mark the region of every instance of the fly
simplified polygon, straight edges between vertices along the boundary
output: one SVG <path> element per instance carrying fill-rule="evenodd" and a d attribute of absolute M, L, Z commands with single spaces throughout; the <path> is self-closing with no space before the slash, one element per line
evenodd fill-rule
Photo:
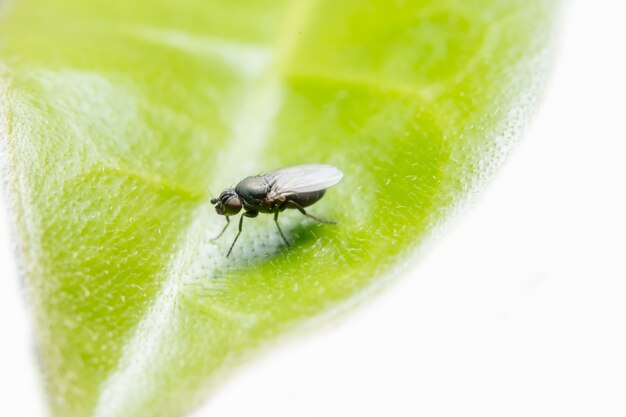
<path fill-rule="evenodd" d="M 337 224 L 334 222 L 326 221 L 308 213 L 305 208 L 319 201 L 325 193 L 326 189 L 335 185 L 343 179 L 343 173 L 334 166 L 322 164 L 307 164 L 279 169 L 265 174 L 247 177 L 241 181 L 233 188 L 227 188 L 216 198 L 210 199 L 217 213 L 226 217 L 226 224 L 215 240 L 222 236 L 230 223 L 230 217 L 239 213 L 243 207 L 244 212 L 240 218 L 238 232 L 226 256 L 230 255 L 236 242 L 241 234 L 244 217 L 255 218 L 260 213 L 273 213 L 275 223 L 282 238 L 286 245 L 290 246 L 278 223 L 278 215 L 286 209 L 296 209 L 304 215 L 318 222 L 326 224 Z"/>

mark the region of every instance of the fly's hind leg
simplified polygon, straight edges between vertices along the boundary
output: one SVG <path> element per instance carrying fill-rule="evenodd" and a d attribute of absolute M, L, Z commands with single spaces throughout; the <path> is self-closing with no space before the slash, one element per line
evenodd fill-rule
<path fill-rule="evenodd" d="M 228 258 L 231 253 L 236 242 L 241 234 L 242 230 L 242 227 L 244 216 L 246 217 L 253 218 L 257 216 L 259 212 L 248 211 L 250 212 L 244 212 L 240 218 L 238 232 L 226 256 Z"/>
<path fill-rule="evenodd" d="M 308 217 L 318 222 L 325 224 L 330 224 L 335 225 L 338 223 L 336 222 L 330 221 L 319 218 L 306 212 L 306 210 L 301 206 L 295 202 L 293 201 L 289 201 L 284 205 L 286 206 L 290 206 L 297 209 L 299 212 Z"/>
<path fill-rule="evenodd" d="M 290 244 L 283 233 L 278 222 L 279 211 L 277 210 L 276 209 L 274 216 L 274 220 L 279 232 L 287 247 L 288 247 L 292 246 Z"/>

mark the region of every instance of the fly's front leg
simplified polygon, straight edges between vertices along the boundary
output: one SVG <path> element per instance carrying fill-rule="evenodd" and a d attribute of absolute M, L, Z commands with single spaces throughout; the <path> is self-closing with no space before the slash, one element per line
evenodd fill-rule
<path fill-rule="evenodd" d="M 292 246 L 290 244 L 283 233 L 278 222 L 279 210 L 278 212 L 278 208 L 275 212 L 274 217 L 275 223 L 278 229 L 280 234 L 284 241 L 287 247 L 288 247 Z"/>
<path fill-rule="evenodd" d="M 291 201 L 287 201 L 286 206 L 290 206 L 297 209 L 301 213 L 306 216 L 316 221 L 321 223 L 328 224 L 336 225 L 337 223 L 338 222 L 329 221 L 321 219 L 317 217 L 306 212 L 304 208 L 295 202 L 290 200 Z"/>
<path fill-rule="evenodd" d="M 214 241 L 220 238 L 226 230 L 230 223 L 230 221 L 229 216 L 226 216 L 226 223 L 220 233 L 215 237 L 210 240 L 213 241 Z"/>
<path fill-rule="evenodd" d="M 238 232 L 226 256 L 228 258 L 232 251 L 234 246 L 240 235 L 242 231 L 242 228 L 244 216 L 246 217 L 253 218 L 257 216 L 259 212 L 248 211 L 250 212 L 244 212 L 240 218 Z"/>

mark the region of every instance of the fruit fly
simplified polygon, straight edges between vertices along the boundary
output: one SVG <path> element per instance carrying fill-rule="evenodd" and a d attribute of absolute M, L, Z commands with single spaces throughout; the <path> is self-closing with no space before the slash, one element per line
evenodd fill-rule
<path fill-rule="evenodd" d="M 325 193 L 326 189 L 339 183 L 343 177 L 343 173 L 334 166 L 322 164 L 307 164 L 278 169 L 268 173 L 248 177 L 239 182 L 234 188 L 227 188 L 216 198 L 212 198 L 210 202 L 214 205 L 217 213 L 226 217 L 226 224 L 215 240 L 222 236 L 230 223 L 230 217 L 239 213 L 243 208 L 244 212 L 240 218 L 238 232 L 226 256 L 230 255 L 236 242 L 241 234 L 244 217 L 254 218 L 260 213 L 273 213 L 275 223 L 282 238 L 286 245 L 290 246 L 278 223 L 278 215 L 286 209 L 296 209 L 304 215 L 318 222 L 328 224 L 337 224 L 334 222 L 326 221 L 308 213 L 305 208 L 319 201 Z"/>

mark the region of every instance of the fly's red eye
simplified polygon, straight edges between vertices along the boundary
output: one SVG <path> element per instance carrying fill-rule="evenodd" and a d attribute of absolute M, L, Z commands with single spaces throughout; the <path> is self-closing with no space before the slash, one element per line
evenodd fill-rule
<path fill-rule="evenodd" d="M 224 202 L 223 203 L 226 216 L 227 215 L 233 215 L 238 213 L 242 208 L 242 203 L 240 199 L 237 197 L 233 196 L 229 198 Z"/>

